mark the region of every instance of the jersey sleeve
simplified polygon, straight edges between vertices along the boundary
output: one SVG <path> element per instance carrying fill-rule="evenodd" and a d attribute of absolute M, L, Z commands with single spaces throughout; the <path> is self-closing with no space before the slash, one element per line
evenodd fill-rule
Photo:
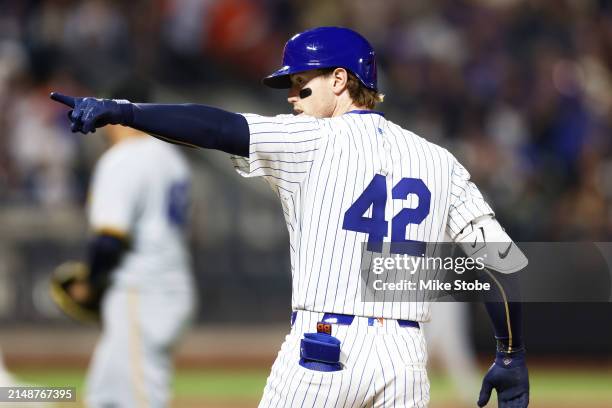
<path fill-rule="evenodd" d="M 139 197 L 142 196 L 141 185 L 138 178 L 143 176 L 138 170 L 135 162 L 124 157 L 120 160 L 100 161 L 95 170 L 93 179 L 89 194 L 88 211 L 89 224 L 92 231 L 117 236 L 121 238 L 129 238 L 138 207 Z"/>
<path fill-rule="evenodd" d="M 447 234 L 454 240 L 464 227 L 477 218 L 486 215 L 495 213 L 485 200 L 479 190 L 474 183 L 470 181 L 470 174 L 457 160 L 453 158 L 454 163 L 451 176 L 450 191 L 450 206 L 448 215 L 447 230 Z"/>
<path fill-rule="evenodd" d="M 244 177 L 263 177 L 273 186 L 278 186 L 286 190 L 293 191 L 305 178 L 310 170 L 319 142 L 324 135 L 320 121 L 316 118 L 305 116 L 282 115 L 267 117 L 251 114 L 244 114 L 249 126 L 250 140 L 249 157 L 231 156 L 234 166 L 238 173 Z"/>

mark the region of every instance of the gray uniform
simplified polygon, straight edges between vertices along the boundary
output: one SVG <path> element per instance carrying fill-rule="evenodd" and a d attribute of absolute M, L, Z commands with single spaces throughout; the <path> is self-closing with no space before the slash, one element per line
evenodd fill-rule
<path fill-rule="evenodd" d="M 184 233 L 189 200 L 190 178 L 187 164 L 174 147 L 152 138 L 145 137 L 125 140 L 114 146 L 102 156 L 96 167 L 90 195 L 89 222 L 93 232 L 103 232 L 127 237 L 131 246 L 112 275 L 112 284 L 105 296 L 102 309 L 103 333 L 95 351 L 87 379 L 87 404 L 92 407 L 164 407 L 168 405 L 170 380 L 172 371 L 171 349 L 188 324 L 194 308 L 194 291 Z"/>

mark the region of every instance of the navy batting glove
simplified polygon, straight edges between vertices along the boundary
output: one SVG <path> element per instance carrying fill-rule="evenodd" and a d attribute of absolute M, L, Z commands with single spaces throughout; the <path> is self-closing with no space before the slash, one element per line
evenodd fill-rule
<path fill-rule="evenodd" d="M 125 100 L 98 99 L 89 97 L 83 98 L 69 96 L 54 92 L 50 94 L 50 98 L 65 105 L 72 108 L 68 115 L 71 125 L 72 132 L 80 132 L 84 134 L 91 132 L 94 133 L 96 128 L 102 127 L 110 124 L 114 125 L 119 124 L 128 126 L 132 123 L 133 117 L 133 109 L 132 104 Z"/>
<path fill-rule="evenodd" d="M 499 408 L 526 408 L 529 403 L 529 383 L 528 372 L 525 360 L 525 351 L 520 351 L 512 353 L 497 352 L 495 362 L 489 369 L 483 380 L 482 386 L 477 404 L 480 407 L 484 407 L 489 401 L 493 388 L 497 391 Z"/>

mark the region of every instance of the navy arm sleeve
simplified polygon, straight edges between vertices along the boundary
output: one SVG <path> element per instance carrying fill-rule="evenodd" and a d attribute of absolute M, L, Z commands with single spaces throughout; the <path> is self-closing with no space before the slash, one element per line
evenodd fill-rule
<path fill-rule="evenodd" d="M 492 291 L 485 300 L 485 306 L 491 320 L 494 329 L 498 351 L 509 352 L 521 351 L 524 349 L 523 332 L 522 303 L 514 300 L 520 299 L 520 291 L 518 274 L 499 274 L 488 270 L 488 280 L 496 290 Z"/>
<path fill-rule="evenodd" d="M 149 104 L 131 103 L 131 112 L 126 115 L 127 119 L 123 124 L 142 131 L 168 142 L 189 146 L 220 150 L 231 154 L 245 157 L 249 157 L 249 144 L 250 136 L 248 124 L 245 118 L 241 115 L 205 105 L 193 104 Z"/>

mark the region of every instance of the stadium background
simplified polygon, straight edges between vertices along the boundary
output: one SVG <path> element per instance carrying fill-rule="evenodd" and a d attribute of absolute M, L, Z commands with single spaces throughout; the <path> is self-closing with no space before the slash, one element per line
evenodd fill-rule
<path fill-rule="evenodd" d="M 0 1 L 0 343 L 9 367 L 27 380 L 42 383 L 79 383 L 98 329 L 84 328 L 62 318 L 46 294 L 49 271 L 65 259 L 82 257 L 87 230 L 83 211 L 91 168 L 106 146 L 99 134 L 85 137 L 69 133 L 63 108 L 47 99 L 50 89 L 70 94 L 104 96 L 119 82 L 129 78 L 146 78 L 157 102 L 203 102 L 233 111 L 272 114 L 289 112 L 284 93 L 263 88 L 258 80 L 279 64 L 283 42 L 293 33 L 315 25 L 344 25 L 357 29 L 371 41 L 379 55 L 379 81 L 386 98 L 380 108 L 392 120 L 455 153 L 493 205 L 500 220 L 514 239 L 522 241 L 611 241 L 612 228 L 612 2 L 601 0 L 477 0 L 399 1 L 160 0 L 142 1 L 60 0 Z M 198 323 L 179 350 L 177 393 L 183 404 L 254 404 L 288 323 L 290 287 L 287 232 L 277 200 L 264 182 L 245 181 L 236 175 L 224 153 L 186 150 L 194 171 L 195 188 L 191 242 L 200 298 Z M 531 364 L 534 406 L 612 406 L 612 308 L 609 303 L 557 304 L 526 304 L 525 326 Z M 484 366 L 493 347 L 490 326 L 481 306 L 473 305 L 472 334 Z M 452 392 L 433 368 L 433 403 L 452 400 Z"/>

